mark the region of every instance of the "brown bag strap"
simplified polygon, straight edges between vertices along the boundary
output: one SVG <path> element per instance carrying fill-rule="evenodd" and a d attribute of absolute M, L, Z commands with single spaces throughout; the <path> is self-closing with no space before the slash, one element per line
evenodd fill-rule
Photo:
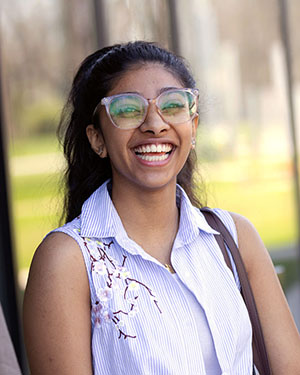
<path fill-rule="evenodd" d="M 230 233 L 222 221 L 212 209 L 204 207 L 206 208 L 201 208 L 201 211 L 205 217 L 209 225 L 214 229 L 220 233 L 220 235 L 215 235 L 215 238 L 223 254 L 225 261 L 229 268 L 233 271 L 231 262 L 225 246 L 225 242 L 231 254 L 235 264 L 241 285 L 241 293 L 247 308 L 252 326 L 253 334 L 253 351 L 254 363 L 259 371 L 260 375 L 271 375 L 270 367 L 261 326 L 254 298 L 243 261 L 238 248 Z"/>

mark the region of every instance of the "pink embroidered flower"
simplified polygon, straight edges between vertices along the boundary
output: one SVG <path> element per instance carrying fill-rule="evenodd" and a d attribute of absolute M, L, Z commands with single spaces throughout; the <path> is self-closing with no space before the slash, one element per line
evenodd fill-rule
<path fill-rule="evenodd" d="M 122 292 L 118 281 L 116 279 L 112 279 L 111 284 L 111 286 L 114 291 L 114 292 L 119 293 L 121 293 Z"/>
<path fill-rule="evenodd" d="M 101 325 L 103 319 L 101 315 L 101 312 L 103 308 L 103 307 L 97 300 L 97 302 L 93 304 L 92 308 L 92 312 L 94 315 L 94 323 L 96 328 L 99 328 Z"/>
<path fill-rule="evenodd" d="M 104 320 L 106 323 L 110 323 L 111 322 L 114 315 L 113 314 L 113 313 L 111 309 L 107 309 L 103 311 L 102 316 Z"/>
<path fill-rule="evenodd" d="M 100 280 L 99 275 L 106 286 L 97 289 L 96 293 L 99 300 L 94 303 L 92 307 L 92 314 L 95 327 L 100 328 L 104 322 L 111 323 L 119 333 L 118 338 L 136 338 L 136 335 L 130 335 L 124 331 L 125 323 L 122 319 L 127 317 L 134 318 L 139 311 L 137 298 L 139 298 L 138 291 L 142 288 L 146 290 L 160 313 L 162 313 L 158 305 L 158 302 L 151 289 L 144 283 L 135 279 L 125 266 L 127 256 L 123 254 L 123 259 L 120 264 L 107 253 L 114 242 L 106 243 L 83 236 L 84 244 L 89 253 L 91 262 L 91 273 Z M 113 295 L 123 298 L 126 307 L 110 309 L 113 305 L 109 301 L 113 299 Z"/>
<path fill-rule="evenodd" d="M 96 316 L 94 322 L 96 328 L 100 328 L 101 324 L 101 316 Z"/>
<path fill-rule="evenodd" d="M 102 310 L 103 306 L 98 302 L 97 301 L 94 305 L 93 303 L 92 310 L 95 314 L 96 314 L 100 312 Z"/>
<path fill-rule="evenodd" d="M 139 288 L 139 284 L 135 281 L 131 281 L 128 287 L 128 290 L 133 291 L 137 291 Z"/>
<path fill-rule="evenodd" d="M 107 268 L 105 262 L 102 260 L 100 260 L 93 263 L 93 269 L 97 274 L 101 275 L 105 275 L 107 272 Z"/>
<path fill-rule="evenodd" d="M 131 276 L 130 272 L 124 267 L 122 266 L 117 266 L 114 272 L 113 276 L 115 277 L 119 277 L 124 280 L 125 279 Z"/>
<path fill-rule="evenodd" d="M 100 301 L 105 303 L 106 302 L 110 300 L 111 300 L 112 296 L 112 289 L 108 287 L 104 287 L 106 288 L 102 288 L 98 289 L 98 293 L 97 293 L 100 300 Z"/>

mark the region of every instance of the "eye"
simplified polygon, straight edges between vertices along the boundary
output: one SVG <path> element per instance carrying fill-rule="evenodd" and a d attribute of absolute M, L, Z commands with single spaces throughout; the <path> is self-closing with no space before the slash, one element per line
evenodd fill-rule
<path fill-rule="evenodd" d="M 161 103 L 160 108 L 161 112 L 165 114 L 172 113 L 173 113 L 185 107 L 184 103 L 182 101 L 171 99 L 173 100 L 166 101 L 163 103 Z"/>
<path fill-rule="evenodd" d="M 139 116 L 144 113 L 141 110 L 141 108 L 133 106 L 125 105 L 121 105 L 123 106 L 118 106 L 117 108 L 111 109 L 111 112 L 112 116 L 117 117 L 131 118 L 134 117 Z"/>
<path fill-rule="evenodd" d="M 123 95 L 116 98 L 111 102 L 109 110 L 111 115 L 111 116 L 121 118 L 127 118 L 132 119 L 138 117 L 143 116 L 145 109 L 145 105 L 144 104 L 139 97 L 127 95 Z"/>

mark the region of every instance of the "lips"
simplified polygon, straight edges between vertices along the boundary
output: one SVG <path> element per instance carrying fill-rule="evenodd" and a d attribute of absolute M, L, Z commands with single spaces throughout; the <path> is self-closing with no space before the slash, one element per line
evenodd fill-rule
<path fill-rule="evenodd" d="M 138 158 L 139 158 L 145 161 L 152 162 L 156 162 L 163 161 L 167 159 L 171 153 L 174 147 L 173 145 L 169 143 L 165 143 L 157 144 L 152 143 L 150 144 L 140 145 L 134 148 L 133 150 Z"/>

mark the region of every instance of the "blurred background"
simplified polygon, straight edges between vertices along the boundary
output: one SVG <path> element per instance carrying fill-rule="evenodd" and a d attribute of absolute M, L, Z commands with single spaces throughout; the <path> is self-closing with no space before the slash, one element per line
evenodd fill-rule
<path fill-rule="evenodd" d="M 20 361 L 25 369 L 20 330 L 16 328 L 29 267 L 35 249 L 48 231 L 58 226 L 62 201 L 61 174 L 65 163 L 55 133 L 63 106 L 75 72 L 83 58 L 98 48 L 109 44 L 141 39 L 155 41 L 185 57 L 190 64 L 200 90 L 200 104 L 201 122 L 197 142 L 200 172 L 205 182 L 206 199 L 209 206 L 235 211 L 249 218 L 257 228 L 272 257 L 296 321 L 300 328 L 299 257 L 299 192 L 298 159 L 300 113 L 300 2 L 291 0 L 148 0 L 2 0 L 0 48 L 1 78 L 1 140 L 2 144 L 1 201 L 1 269 L 3 277 L 0 289 L 1 301 Z M 6 302 L 16 298 L 16 303 Z M 11 269 L 15 271 L 13 279 Z"/>

